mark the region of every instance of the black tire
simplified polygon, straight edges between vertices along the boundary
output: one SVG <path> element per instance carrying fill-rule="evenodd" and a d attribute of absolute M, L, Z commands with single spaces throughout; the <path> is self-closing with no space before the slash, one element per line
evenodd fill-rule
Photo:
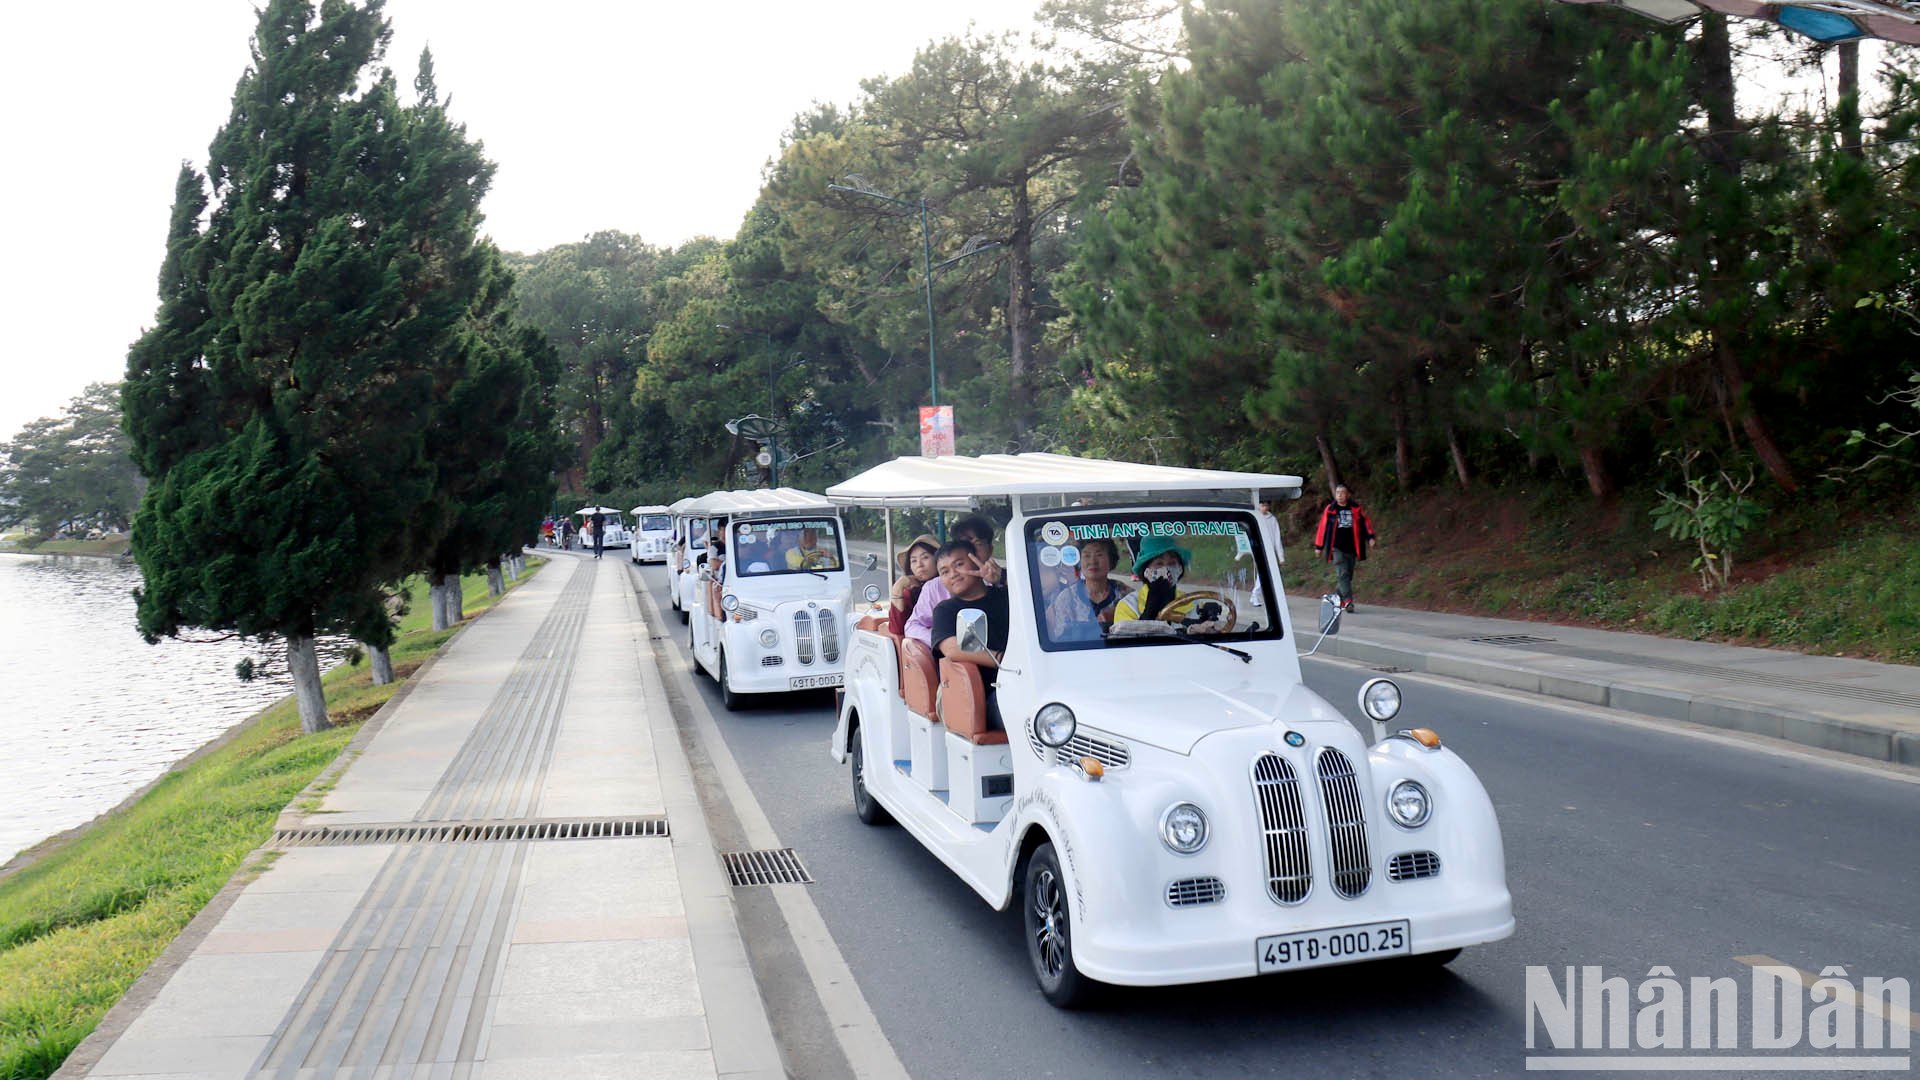
<path fill-rule="evenodd" d="M 730 684 L 728 676 L 728 665 L 725 652 L 722 648 L 718 653 L 718 672 L 716 679 L 720 688 L 723 706 L 729 711 L 737 710 L 743 703 L 742 696 L 735 693 Z"/>
<path fill-rule="evenodd" d="M 694 638 L 693 630 L 689 624 L 689 632 L 687 645 L 690 663 L 693 672 L 696 676 L 705 675 L 705 670 L 698 658 Z"/>
<path fill-rule="evenodd" d="M 1402 959 L 1401 962 L 1411 967 L 1437 969 L 1446 966 L 1459 956 L 1463 950 L 1459 948 L 1455 948 L 1425 953 L 1416 954 Z"/>
<path fill-rule="evenodd" d="M 1045 999 L 1059 1009 L 1075 1009 L 1092 1001 L 1098 984 L 1080 972 L 1074 962 L 1071 937 L 1071 902 L 1057 856 L 1051 843 L 1044 843 L 1029 857 L 1022 880 L 1021 898 L 1027 949 L 1036 980 Z"/>
<path fill-rule="evenodd" d="M 864 753 L 860 729 L 856 726 L 849 732 L 851 776 L 854 809 L 857 817 L 862 823 L 871 826 L 883 826 L 893 821 L 890 815 L 872 796 L 865 784 Z"/>

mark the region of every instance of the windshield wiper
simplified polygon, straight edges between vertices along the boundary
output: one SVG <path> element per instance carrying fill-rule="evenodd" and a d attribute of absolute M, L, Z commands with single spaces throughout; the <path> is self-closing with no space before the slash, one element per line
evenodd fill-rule
<path fill-rule="evenodd" d="M 1186 633 L 1187 639 L 1233 655 L 1239 658 L 1245 663 L 1251 663 L 1253 657 L 1249 653 L 1195 636 Z"/>

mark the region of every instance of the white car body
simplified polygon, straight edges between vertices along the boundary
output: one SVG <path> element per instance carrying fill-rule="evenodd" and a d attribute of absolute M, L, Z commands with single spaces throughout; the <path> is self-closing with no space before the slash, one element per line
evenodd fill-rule
<path fill-rule="evenodd" d="M 836 760 L 847 761 L 857 732 L 856 806 L 870 797 L 991 905 L 1002 910 L 1022 897 L 1024 865 L 1048 844 L 1062 874 L 1070 966 L 1085 978 L 1113 984 L 1162 985 L 1239 978 L 1275 968 L 1275 940 L 1357 945 L 1345 928 L 1405 926 L 1392 953 L 1449 959 L 1457 948 L 1506 938 L 1515 930 L 1500 831 L 1487 791 L 1462 758 L 1376 723 L 1372 746 L 1338 710 L 1305 686 L 1279 577 L 1278 536 L 1252 515 L 1258 490 L 1299 488 L 1298 477 L 1177 469 L 1040 454 L 897 459 L 827 490 L 841 506 L 966 510 L 993 503 L 1010 508 L 1004 565 L 1010 618 L 997 682 L 1006 743 L 980 743 L 907 706 L 899 654 L 877 607 L 852 634 L 844 699 L 829 749 Z M 1095 514 L 1151 504 L 1153 513 L 1240 515 L 1272 587 L 1261 608 L 1242 607 L 1242 628 L 1270 615 L 1280 620 L 1278 637 L 1233 642 L 1248 660 L 1186 640 L 1173 647 L 1111 647 L 1112 632 L 1090 651 L 1047 651 L 1038 623 L 1028 537 Z M 1183 802 L 1204 810 L 1203 847 L 1181 855 L 1163 838 L 1166 815 Z M 1391 820 L 1384 800 L 1401 780 L 1416 780 L 1430 794 L 1429 817 L 1414 829 Z M 1044 746 L 1034 725 L 1036 712 L 1058 702 L 1079 720 L 1064 747 Z M 1029 947 L 1042 988 L 1057 1005 L 1076 1002 L 1051 990 L 1029 921 Z M 1275 848 L 1279 835 L 1305 847 Z"/>
<path fill-rule="evenodd" d="M 667 562 L 673 549 L 675 533 L 671 511 L 664 505 L 635 506 L 630 512 L 634 524 L 630 532 L 630 560 L 635 563 Z"/>
<path fill-rule="evenodd" d="M 693 513 L 690 509 L 697 499 L 689 497 L 677 501 L 669 507 L 674 527 L 668 562 L 670 604 L 678 611 L 683 624 L 688 621 L 690 611 L 699 594 L 700 585 L 698 577 L 707 547 L 706 536 L 710 523 L 708 519 Z"/>
<path fill-rule="evenodd" d="M 837 687 L 842 684 L 849 627 L 846 617 L 851 580 L 842 543 L 844 535 L 837 509 L 820 495 L 786 489 L 715 492 L 692 502 L 687 515 L 708 520 L 713 535 L 728 538 L 720 558 L 710 544 L 706 564 L 695 573 L 697 594 L 681 598 L 690 621 L 690 648 L 696 666 L 719 682 L 728 708 L 736 706 L 739 695 Z M 832 553 L 821 551 L 819 569 L 789 569 L 784 550 L 773 552 L 773 539 L 799 533 L 803 527 L 832 536 Z M 765 538 L 766 552 L 739 541 L 743 537 Z"/>

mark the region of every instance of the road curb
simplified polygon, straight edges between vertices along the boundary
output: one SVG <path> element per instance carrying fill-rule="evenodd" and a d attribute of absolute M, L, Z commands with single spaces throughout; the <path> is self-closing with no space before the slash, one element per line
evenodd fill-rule
<path fill-rule="evenodd" d="M 1347 628 L 1325 640 L 1319 652 L 1365 664 L 1457 679 L 1646 716 L 1759 735 L 1813 748 L 1904 765 L 1920 765 L 1920 735 L 1750 702 L 1671 689 L 1624 684 L 1615 679 L 1543 672 L 1523 664 L 1353 638 Z"/>

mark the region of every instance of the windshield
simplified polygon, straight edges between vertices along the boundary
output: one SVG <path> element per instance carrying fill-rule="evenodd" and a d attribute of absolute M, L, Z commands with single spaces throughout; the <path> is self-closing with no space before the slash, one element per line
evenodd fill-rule
<path fill-rule="evenodd" d="M 663 532 L 671 530 L 671 518 L 667 515 L 649 514 L 641 516 L 638 527 L 641 532 Z"/>
<path fill-rule="evenodd" d="M 706 545 L 706 538 L 708 527 L 707 519 L 690 519 L 687 523 L 688 546 L 695 549 L 704 549 Z"/>
<path fill-rule="evenodd" d="M 736 574 L 749 577 L 838 570 L 843 568 L 838 524 L 832 518 L 799 519 L 740 522 L 733 527 L 731 539 Z"/>
<path fill-rule="evenodd" d="M 1277 584 L 1268 579 L 1261 533 L 1250 512 L 1223 510 L 1115 510 L 1082 514 L 1042 515 L 1027 522 L 1026 539 L 1033 599 L 1043 647 L 1051 651 L 1151 644 L 1272 640 L 1279 637 Z"/>

